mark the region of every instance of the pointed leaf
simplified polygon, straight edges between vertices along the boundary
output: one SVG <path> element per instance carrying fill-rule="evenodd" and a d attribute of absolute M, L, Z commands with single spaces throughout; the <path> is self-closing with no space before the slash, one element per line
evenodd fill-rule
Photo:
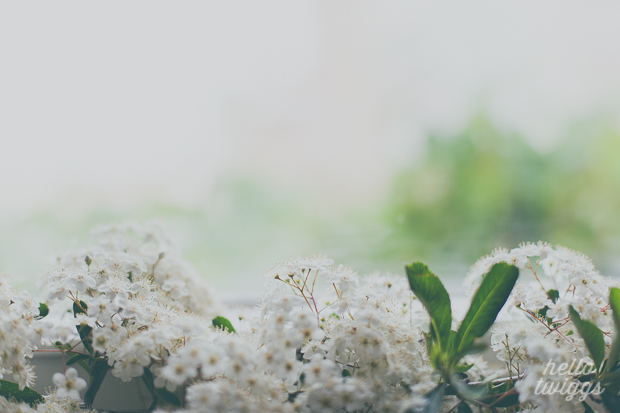
<path fill-rule="evenodd" d="M 515 266 L 504 263 L 499 263 L 494 265 L 489 272 L 484 278 L 473 298 L 470 308 L 460 326 L 453 347 L 453 354 L 459 353 L 463 351 L 473 343 L 474 339 L 482 336 L 487 332 L 494 322 L 499 312 L 504 305 L 510 294 L 516 282 L 519 275 L 519 271 Z"/>
<path fill-rule="evenodd" d="M 44 402 L 42 395 L 26 386 L 23 390 L 19 390 L 19 385 L 16 383 L 4 380 L 0 380 L 0 396 L 1 396 L 9 400 L 13 399 L 19 402 L 23 402 L 28 404 L 34 407 L 37 404 Z"/>
<path fill-rule="evenodd" d="M 451 304 L 449 296 L 444 286 L 437 276 L 430 271 L 426 265 L 419 261 L 406 266 L 406 271 L 411 289 L 416 296 L 424 306 L 428 312 L 431 319 L 431 330 L 435 335 L 435 339 L 440 343 L 440 347 L 445 351 L 448 347 L 452 320 Z"/>
<path fill-rule="evenodd" d="M 582 320 L 577 311 L 570 305 L 569 310 L 571 320 L 575 325 L 579 334 L 583 339 L 594 362 L 597 368 L 599 370 L 605 355 L 605 345 L 603 333 L 595 324 L 587 320 Z"/>
<path fill-rule="evenodd" d="M 92 360 L 91 365 L 92 366 L 91 371 L 92 371 L 91 378 L 88 388 L 84 396 L 84 402 L 86 406 L 90 408 L 94 402 L 96 395 L 108 372 L 111 368 L 108 363 L 107 359 L 101 358 L 97 358 Z"/>
<path fill-rule="evenodd" d="M 80 337 L 83 341 L 82 343 L 88 352 L 92 355 L 94 355 L 94 350 L 92 344 L 92 337 L 88 337 L 92 334 L 92 328 L 87 325 L 77 325 L 76 329 L 78 332 Z M 84 301 L 80 301 L 79 304 L 76 302 L 73 303 L 74 318 L 79 314 L 83 314 L 87 315 L 87 305 Z"/>
<path fill-rule="evenodd" d="M 616 366 L 620 352 L 620 289 L 613 287 L 610 290 L 609 304 L 610 304 L 612 311 L 612 316 L 614 323 L 614 330 L 612 343 L 608 360 L 607 359 L 606 372 L 612 369 Z"/>

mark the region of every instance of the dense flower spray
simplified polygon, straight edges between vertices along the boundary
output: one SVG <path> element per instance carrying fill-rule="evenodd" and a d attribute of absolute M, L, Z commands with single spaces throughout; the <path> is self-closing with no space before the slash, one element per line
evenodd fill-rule
<path fill-rule="evenodd" d="M 156 412 L 412 412 L 465 411 L 470 406 L 488 411 L 584 412 L 586 402 L 596 407 L 598 395 L 592 390 L 595 383 L 606 385 L 600 373 L 570 367 L 557 371 L 577 358 L 592 366 L 598 362 L 589 343 L 578 331 L 591 323 L 603 333 L 603 355 L 611 354 L 614 320 L 610 292 L 619 282 L 601 276 L 586 256 L 544 243 L 524 244 L 512 250 L 499 249 L 475 263 L 465 281 L 472 296 L 498 262 L 519 268 L 518 282 L 506 292 L 507 301 L 491 330 L 490 347 L 498 362 L 469 351 L 448 363 L 430 351 L 431 341 L 438 337 L 427 307 L 413 293 L 406 276 L 377 273 L 364 277 L 322 255 L 296 258 L 279 264 L 264 273 L 266 286 L 259 306 L 253 309 L 228 309 L 216 301 L 211 290 L 184 259 L 159 226 L 122 225 L 97 228 L 93 245 L 63 254 L 45 276 L 43 303 L 12 287 L 4 276 L 0 281 L 0 374 L 25 392 L 35 381 L 35 373 L 29 362 L 36 351 L 56 351 L 63 354 L 64 368 L 52 376 L 56 388 L 45 396 L 8 400 L 0 397 L 1 411 L 50 413 L 88 411 L 104 377 L 109 373 L 123 381 L 143 380 L 151 394 Z M 586 391 L 566 397 L 579 377 L 595 377 Z M 464 309 L 455 309 L 457 315 L 446 328 L 456 331 L 463 318 Z M 88 367 L 88 377 L 79 377 L 76 365 Z M 451 355 L 455 351 L 444 343 L 441 350 Z M 233 323 L 219 316 L 229 314 Z"/>

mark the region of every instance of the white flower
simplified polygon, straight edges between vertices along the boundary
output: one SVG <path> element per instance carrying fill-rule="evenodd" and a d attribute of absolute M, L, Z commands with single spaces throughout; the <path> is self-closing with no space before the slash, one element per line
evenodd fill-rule
<path fill-rule="evenodd" d="M 197 372 L 193 361 L 186 358 L 172 356 L 168 359 L 168 363 L 161 371 L 161 376 L 176 385 L 181 385 L 188 379 L 195 376 Z"/>
<path fill-rule="evenodd" d="M 163 282 L 162 289 L 165 291 L 169 292 L 173 299 L 179 299 L 188 296 L 190 292 L 186 285 L 185 281 L 178 279 L 170 279 Z"/>
<path fill-rule="evenodd" d="M 549 277 L 554 278 L 558 272 L 560 265 L 560 261 L 556 256 L 550 255 L 545 259 L 541 261 L 541 264 L 545 274 Z"/>
<path fill-rule="evenodd" d="M 87 385 L 85 380 L 78 377 L 78 373 L 76 369 L 72 368 L 67 368 L 65 374 L 59 373 L 55 373 L 52 378 L 57 388 L 56 394 L 58 398 L 64 398 L 75 401 L 80 401 L 80 391 L 86 388 Z"/>
<path fill-rule="evenodd" d="M 65 283 L 66 287 L 70 290 L 76 290 L 79 292 L 85 292 L 89 288 L 96 288 L 96 281 L 89 273 L 74 269 L 73 271 L 69 271 L 65 279 Z"/>
<path fill-rule="evenodd" d="M 85 300 L 88 306 L 88 315 L 102 321 L 102 322 L 109 321 L 110 317 L 119 309 L 118 305 L 110 300 L 110 298 L 106 295 L 101 295 L 95 298 L 89 297 Z"/>

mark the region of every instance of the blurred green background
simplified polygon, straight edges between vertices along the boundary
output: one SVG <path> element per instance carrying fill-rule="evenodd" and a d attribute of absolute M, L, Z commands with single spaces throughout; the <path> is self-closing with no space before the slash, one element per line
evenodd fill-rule
<path fill-rule="evenodd" d="M 104 3 L 0 3 L 0 272 L 11 274 L 19 286 L 36 290 L 36 280 L 54 261 L 54 253 L 88 242 L 88 229 L 97 224 L 157 220 L 167 227 L 188 259 L 223 293 L 257 295 L 264 283 L 261 273 L 291 256 L 323 253 L 364 273 L 376 270 L 402 273 L 404 263 L 423 258 L 457 290 L 470 265 L 496 247 L 541 240 L 573 248 L 591 256 L 602 273 L 614 276 L 620 269 L 617 253 L 620 246 L 620 46 L 620 2 L 500 2 L 489 0 L 416 2 L 397 0 L 388 3 L 359 0 L 297 2 L 270 0 L 261 3 L 185 1 L 181 4 L 138 0 L 117 7 Z"/>
<path fill-rule="evenodd" d="M 340 207 L 329 207 L 329 200 L 305 196 L 304 192 L 264 183 L 249 176 L 229 176 L 218 181 L 205 204 L 195 208 L 183 208 L 170 204 L 152 203 L 120 211 L 96 208 L 77 215 L 54 213 L 62 208 L 50 208 L 4 225 L 1 233 L 0 266 L 10 273 L 31 275 L 17 278 L 18 284 L 32 288 L 32 276 L 52 262 L 51 253 L 88 241 L 88 229 L 94 225 L 132 220 L 157 220 L 169 229 L 187 257 L 211 283 L 226 292 L 258 292 L 264 281 L 259 275 L 275 263 L 299 254 L 326 253 L 338 263 L 351 266 L 363 273 L 379 270 L 401 273 L 403 263 L 416 259 L 426 260 L 443 276 L 462 276 L 477 258 L 500 246 L 511 248 L 521 242 L 542 240 L 576 249 L 592 257 L 601 270 L 612 276 L 618 265 L 616 254 L 620 246 L 620 134 L 602 121 L 585 122 L 572 128 L 570 133 L 551 151 L 543 152 L 534 149 L 518 134 L 502 132 L 484 115 L 473 118 L 461 133 L 453 135 L 432 135 L 427 138 L 425 156 L 399 170 L 391 179 L 387 196 L 374 201 Z"/>

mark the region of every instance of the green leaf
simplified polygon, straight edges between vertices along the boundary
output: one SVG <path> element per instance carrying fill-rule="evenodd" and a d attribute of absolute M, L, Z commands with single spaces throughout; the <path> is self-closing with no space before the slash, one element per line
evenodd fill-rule
<path fill-rule="evenodd" d="M 4 380 L 0 380 L 0 395 L 9 400 L 13 399 L 19 402 L 23 402 L 28 404 L 34 407 L 37 404 L 44 402 L 43 396 L 37 392 L 27 387 L 26 386 L 23 390 L 19 390 L 19 385 L 16 383 Z"/>
<path fill-rule="evenodd" d="M 546 292 L 554 304 L 556 303 L 559 298 L 559 291 L 555 289 L 551 289 Z"/>
<path fill-rule="evenodd" d="M 464 401 L 462 401 L 457 410 L 457 413 L 473 413 L 473 412 L 470 406 Z"/>
<path fill-rule="evenodd" d="M 83 341 L 83 344 L 87 351 L 92 355 L 94 355 L 94 350 L 92 344 L 92 337 L 88 337 L 92 334 L 92 328 L 87 325 L 77 325 L 76 329 L 78 332 L 80 337 Z M 79 301 L 79 306 L 77 302 L 73 302 L 73 306 L 74 318 L 79 314 L 83 314 L 87 315 L 87 304 L 83 301 Z"/>
<path fill-rule="evenodd" d="M 80 360 L 76 363 L 79 365 L 86 371 L 89 376 L 89 382 L 93 378 L 90 365 L 88 361 L 86 360 Z"/>
<path fill-rule="evenodd" d="M 582 320 L 577 311 L 571 306 L 569 308 L 569 313 L 572 321 L 577 329 L 578 332 L 584 341 L 593 360 L 597 368 L 599 370 L 605 355 L 605 345 L 603 333 L 595 324 L 587 320 Z"/>
<path fill-rule="evenodd" d="M 87 316 L 87 308 L 88 308 L 87 304 L 83 301 L 79 301 L 79 306 L 77 302 L 74 302 L 73 304 L 73 308 L 74 316 L 76 316 L 78 314 L 86 314 Z"/>
<path fill-rule="evenodd" d="M 148 410 L 150 412 L 154 410 L 157 405 L 158 397 L 155 391 L 154 382 L 154 378 L 150 370 L 146 366 L 143 370 L 143 375 L 141 376 L 144 382 L 152 397 L 152 402 Z"/>
<path fill-rule="evenodd" d="M 40 303 L 39 310 L 39 316 L 36 318 L 41 319 L 45 317 L 49 314 L 49 307 L 44 303 Z"/>
<path fill-rule="evenodd" d="M 352 375 L 348 369 L 344 369 L 342 372 L 342 377 L 351 377 Z"/>
<path fill-rule="evenodd" d="M 474 364 L 462 364 L 455 366 L 454 371 L 457 373 L 464 373 L 471 369 L 474 365 Z"/>
<path fill-rule="evenodd" d="M 169 391 L 164 388 L 159 388 L 161 389 L 156 389 L 155 391 L 158 397 L 162 400 L 163 400 L 169 404 L 177 407 L 181 407 L 181 402 L 179 398 L 173 393 Z"/>
<path fill-rule="evenodd" d="M 108 363 L 108 360 L 103 358 L 95 358 L 97 359 L 92 359 L 90 364 L 92 373 L 90 382 L 87 390 L 84 397 L 84 402 L 87 407 L 91 407 L 94 401 L 96 395 L 107 373 L 111 368 Z"/>
<path fill-rule="evenodd" d="M 582 405 L 584 408 L 584 413 L 597 413 L 584 401 L 582 401 Z"/>
<path fill-rule="evenodd" d="M 606 372 L 612 369 L 616 366 L 620 352 L 620 289 L 613 287 L 610 290 L 609 304 L 610 304 L 612 311 L 612 316 L 614 323 L 614 331 L 612 343 L 606 367 Z"/>
<path fill-rule="evenodd" d="M 484 278 L 473 298 L 470 308 L 460 326 L 456 336 L 453 349 L 453 355 L 463 351 L 473 343 L 474 339 L 482 336 L 487 332 L 494 322 L 499 312 L 504 305 L 510 294 L 516 282 L 519 275 L 519 270 L 514 266 L 503 263 L 499 263 L 494 265 L 487 275 Z"/>
<path fill-rule="evenodd" d="M 66 364 L 67 365 L 69 366 L 81 360 L 90 359 L 91 357 L 90 355 L 80 354 L 73 354 L 72 356 L 67 359 Z"/>
<path fill-rule="evenodd" d="M 61 350 L 68 350 L 72 347 L 70 344 L 59 342 L 61 341 L 56 341 L 54 344 L 55 347 Z"/>
<path fill-rule="evenodd" d="M 446 383 L 441 383 L 433 390 L 429 394 L 427 399 L 428 401 L 426 405 L 422 408 L 421 413 L 434 413 L 438 412 L 441 408 L 443 403 L 443 396 L 444 398 Z"/>
<path fill-rule="evenodd" d="M 456 374 L 453 374 L 450 378 L 450 383 L 453 388 L 457 391 L 459 397 L 466 400 L 471 401 L 477 400 L 483 398 L 489 394 L 489 385 L 486 383 L 477 384 L 475 385 L 466 383 L 465 381 L 460 380 Z"/>
<path fill-rule="evenodd" d="M 490 390 L 491 394 L 484 399 L 484 403 L 491 405 L 495 407 L 513 407 L 519 405 L 519 397 L 518 393 L 514 393 L 506 395 L 507 391 L 508 392 L 515 387 L 513 382 L 506 382 L 495 386 L 491 386 Z"/>
<path fill-rule="evenodd" d="M 450 340 L 449 340 L 452 321 L 451 302 L 448 294 L 444 286 L 437 276 L 430 271 L 426 265 L 419 261 L 417 261 L 405 267 L 411 289 L 416 296 L 424 306 L 429 314 L 431 321 L 431 331 L 443 351 L 447 350 Z"/>
<path fill-rule="evenodd" d="M 229 332 L 234 333 L 236 332 L 229 320 L 221 316 L 216 316 L 212 321 L 213 325 L 217 328 L 224 329 L 224 328 L 228 329 Z"/>

